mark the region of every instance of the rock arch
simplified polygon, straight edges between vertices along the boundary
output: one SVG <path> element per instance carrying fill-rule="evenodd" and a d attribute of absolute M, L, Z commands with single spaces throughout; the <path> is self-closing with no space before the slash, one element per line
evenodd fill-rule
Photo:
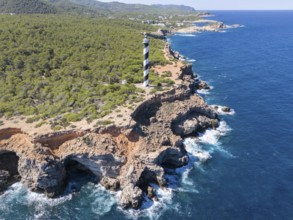
<path fill-rule="evenodd" d="M 93 172 L 87 164 L 81 163 L 83 162 L 76 157 L 72 156 L 67 156 L 63 161 L 63 163 L 66 175 L 65 178 L 65 194 L 80 191 L 82 186 L 88 183 L 88 182 L 92 182 L 96 183 L 99 181 L 99 177 Z"/>
<path fill-rule="evenodd" d="M 0 151 L 0 192 L 6 189 L 7 187 L 20 180 L 20 178 L 18 170 L 18 166 L 19 158 L 15 152 L 11 151 Z"/>

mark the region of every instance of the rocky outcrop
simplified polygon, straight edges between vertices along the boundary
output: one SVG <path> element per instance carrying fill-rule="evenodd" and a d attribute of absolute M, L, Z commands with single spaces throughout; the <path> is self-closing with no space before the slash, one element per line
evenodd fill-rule
<path fill-rule="evenodd" d="M 15 128 L 8 128 L 0 130 L 0 140 L 7 139 L 8 139 L 12 136 L 19 133 L 22 133 L 21 129 Z"/>
<path fill-rule="evenodd" d="M 14 156 L 14 169 L 21 177 L 21 181 L 32 190 L 46 193 L 50 198 L 62 194 L 67 183 L 69 168 L 75 164 L 75 169 L 87 169 L 97 180 L 101 184 L 110 190 L 121 190 L 120 205 L 124 208 L 139 208 L 143 200 L 143 194 L 154 200 L 158 199 L 152 186 L 152 182 L 163 188 L 167 183 L 164 177 L 165 168 L 176 168 L 186 165 L 189 160 L 187 153 L 184 147 L 182 137 L 193 135 L 208 128 L 215 128 L 218 124 L 218 117 L 214 110 L 208 106 L 200 96 L 193 94 L 194 86 L 194 77 L 191 65 L 185 65 L 181 70 L 180 78 L 182 81 L 181 85 L 164 93 L 158 94 L 140 104 L 131 115 L 132 120 L 127 127 L 118 127 L 114 125 L 100 127 L 94 130 L 80 131 L 73 131 L 51 134 L 33 139 L 23 132 L 10 132 L 7 136 L 4 131 L 0 131 L 3 137 L 0 141 L 0 161 L 1 163 L 1 154 L 9 152 Z M 0 181 L 7 183 L 7 173 L 9 169 L 0 163 L 0 176 Z"/>
<path fill-rule="evenodd" d="M 57 148 L 63 143 L 76 138 L 83 136 L 86 133 L 82 131 L 78 131 L 70 130 L 68 131 L 51 133 L 44 135 L 38 136 L 34 139 L 36 143 L 39 143 L 52 149 L 53 148 Z"/>
<path fill-rule="evenodd" d="M 204 89 L 207 90 L 211 89 L 209 85 L 204 81 L 198 79 L 196 80 L 195 81 L 195 82 L 194 86 L 195 84 L 195 89 L 198 90 Z"/>

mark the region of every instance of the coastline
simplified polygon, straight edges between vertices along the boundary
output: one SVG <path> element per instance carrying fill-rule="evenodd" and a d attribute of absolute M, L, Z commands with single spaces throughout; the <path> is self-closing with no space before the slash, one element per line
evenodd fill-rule
<path fill-rule="evenodd" d="M 154 200 L 158 199 L 151 185 L 152 182 L 163 188 L 166 184 L 164 167 L 176 168 L 186 165 L 189 160 L 182 138 L 196 135 L 199 131 L 203 131 L 209 128 L 216 129 L 219 125 L 218 115 L 215 108 L 208 106 L 199 95 L 194 94 L 194 90 L 207 85 L 194 77 L 191 64 L 187 64 L 180 60 L 180 54 L 173 51 L 168 43 L 164 50 L 166 59 L 173 60 L 170 64 L 164 67 L 157 66 L 152 69 L 160 75 L 167 71 L 171 72 L 170 78 L 174 80 L 175 84 L 173 88 L 151 95 L 151 88 L 145 93 L 144 100 L 136 104 L 134 110 L 121 110 L 124 120 L 120 120 L 115 124 L 103 125 L 93 128 L 85 127 L 79 129 L 33 134 L 16 126 L 12 127 L 0 128 L 0 150 L 13 153 L 12 157 L 21 177 L 21 181 L 33 191 L 43 192 L 49 197 L 55 197 L 60 195 L 66 182 L 68 161 L 74 161 L 82 165 L 98 178 L 98 182 L 106 188 L 114 191 L 121 190 L 120 206 L 124 208 L 138 208 L 142 205 L 143 195 L 147 194 L 150 199 Z M 42 166 L 29 166 L 28 161 L 34 161 Z M 109 115 L 107 119 L 113 119 L 113 115 Z"/>
<path fill-rule="evenodd" d="M 210 32 L 223 32 L 224 29 L 235 28 L 241 27 L 241 25 L 240 24 L 236 24 L 228 25 L 223 23 L 223 22 L 215 20 L 203 19 L 199 19 L 201 20 L 194 21 L 192 26 L 187 27 L 176 30 L 175 33 L 187 33 L 187 34 L 191 33 Z M 198 26 L 198 24 L 203 24 L 200 26 Z"/>

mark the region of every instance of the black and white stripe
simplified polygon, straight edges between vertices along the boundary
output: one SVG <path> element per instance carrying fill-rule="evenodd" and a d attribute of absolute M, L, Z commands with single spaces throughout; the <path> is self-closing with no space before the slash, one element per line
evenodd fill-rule
<path fill-rule="evenodd" d="M 145 37 L 143 41 L 144 47 L 144 64 L 143 62 L 144 70 L 144 85 L 146 88 L 149 84 L 149 40 L 146 34 Z"/>

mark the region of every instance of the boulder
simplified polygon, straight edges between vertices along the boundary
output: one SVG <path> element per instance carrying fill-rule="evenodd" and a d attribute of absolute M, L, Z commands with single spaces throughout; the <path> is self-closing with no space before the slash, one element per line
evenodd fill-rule
<path fill-rule="evenodd" d="M 150 186 L 148 186 L 147 191 L 147 195 L 149 199 L 154 199 L 155 196 L 156 198 L 156 194 L 154 188 Z"/>
<path fill-rule="evenodd" d="M 223 112 L 229 113 L 230 111 L 231 113 L 231 109 L 232 108 L 228 107 L 225 106 L 221 108 Z"/>
<path fill-rule="evenodd" d="M 179 121 L 178 123 L 174 123 L 173 127 L 172 125 L 173 131 L 174 133 L 183 137 L 185 137 L 192 134 L 196 132 L 198 128 L 198 122 L 196 118 L 191 118 L 193 119 L 188 119 L 184 121 Z"/>
<path fill-rule="evenodd" d="M 131 185 L 129 185 L 123 189 L 121 195 L 120 200 L 120 204 L 123 209 L 130 208 L 138 209 L 141 205 L 143 198 L 143 193 L 141 189 L 139 187 Z"/>
<path fill-rule="evenodd" d="M 210 89 L 210 87 L 205 81 L 199 80 L 197 82 L 196 80 L 195 87 L 197 90 L 205 89 L 208 90 Z"/>
<path fill-rule="evenodd" d="M 210 128 L 215 129 L 217 127 L 218 127 L 219 122 L 218 119 L 212 119 L 206 116 L 202 116 L 202 115 L 197 118 L 199 123 L 198 127 L 198 131 L 203 131 Z"/>
<path fill-rule="evenodd" d="M 120 188 L 120 184 L 118 180 L 116 179 L 111 178 L 107 177 L 103 177 L 101 181 L 100 180 L 100 184 L 106 188 L 107 189 L 112 191 L 116 191 Z"/>

